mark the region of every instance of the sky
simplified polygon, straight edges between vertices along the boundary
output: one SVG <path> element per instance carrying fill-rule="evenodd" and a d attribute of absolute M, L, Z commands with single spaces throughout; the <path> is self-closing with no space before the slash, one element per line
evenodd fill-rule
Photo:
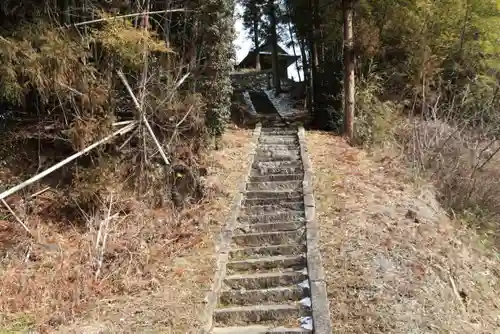
<path fill-rule="evenodd" d="M 248 33 L 244 30 L 242 21 L 237 14 L 235 24 L 235 28 L 237 36 L 236 41 L 235 39 L 234 44 L 236 51 L 236 60 L 238 64 L 247 54 L 253 47 L 253 41 L 248 37 Z M 288 78 L 293 77 L 294 81 L 298 81 L 298 75 L 295 64 L 292 64 L 288 69 Z M 280 46 L 289 53 L 293 55 L 293 49 L 287 47 L 281 43 Z M 236 6 L 236 13 L 238 14 L 242 13 L 242 8 L 238 3 Z M 300 52 L 296 46 L 296 53 L 299 54 Z"/>

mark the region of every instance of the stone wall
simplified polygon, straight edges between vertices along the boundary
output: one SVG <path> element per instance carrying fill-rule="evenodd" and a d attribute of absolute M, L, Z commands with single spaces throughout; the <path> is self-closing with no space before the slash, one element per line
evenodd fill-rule
<path fill-rule="evenodd" d="M 272 81 L 270 74 L 272 73 L 268 70 L 264 71 L 242 72 L 231 73 L 231 79 L 234 93 L 240 93 L 244 91 L 260 90 L 264 90 L 269 89 L 269 85 Z"/>

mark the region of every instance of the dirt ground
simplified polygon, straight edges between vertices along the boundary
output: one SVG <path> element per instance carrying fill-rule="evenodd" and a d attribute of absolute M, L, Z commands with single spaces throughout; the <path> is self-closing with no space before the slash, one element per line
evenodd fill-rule
<path fill-rule="evenodd" d="M 209 152 L 207 184 L 211 192 L 205 201 L 174 215 L 171 209 L 151 210 L 137 205 L 129 216 L 114 219 L 108 236 L 103 268 L 97 280 L 91 256 L 96 231 L 85 233 L 72 228 L 61 229 L 31 217 L 28 222 L 38 236 L 56 247 L 51 249 L 35 245 L 30 246 L 19 227 L 15 225 L 9 217 L 0 218 L 0 242 L 7 254 L 0 263 L 0 333 L 18 333 L 30 328 L 37 328 L 39 332 L 52 333 L 194 333 L 200 324 L 198 318 L 205 305 L 204 301 L 206 293 L 211 287 L 214 260 L 213 241 L 227 214 L 244 172 L 252 131 L 231 127 L 223 137 L 221 150 Z M 29 252 L 28 261 L 12 254 L 21 254 L 21 247 L 25 252 Z"/>
<path fill-rule="evenodd" d="M 332 323 L 337 333 L 500 333 L 500 256 L 482 245 L 481 238 L 458 222 L 450 220 L 435 198 L 435 192 L 431 186 L 408 182 L 405 172 L 388 156 L 369 157 L 364 151 L 349 147 L 342 138 L 319 132 L 307 132 L 308 148 L 315 175 L 316 210 L 321 230 L 321 249 L 325 268 Z"/>

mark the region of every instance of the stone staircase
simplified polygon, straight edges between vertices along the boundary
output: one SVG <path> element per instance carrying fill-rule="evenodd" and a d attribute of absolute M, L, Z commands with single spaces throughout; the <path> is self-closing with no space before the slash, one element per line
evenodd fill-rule
<path fill-rule="evenodd" d="M 269 100 L 268 96 L 265 91 L 249 91 L 250 98 L 252 103 L 259 114 L 273 114 L 277 115 L 277 111 L 274 105 L 270 99 Z"/>
<path fill-rule="evenodd" d="M 269 127 L 264 127 L 254 136 L 258 137 L 249 173 L 230 227 L 223 233 L 219 271 L 212 297 L 213 307 L 209 313 L 210 319 L 207 332 L 215 334 L 302 334 L 311 333 L 324 334 L 331 333 L 331 329 L 326 300 L 326 291 L 320 277 L 322 270 L 319 253 L 314 246 L 317 242 L 317 230 L 314 226 L 314 204 L 309 190 L 307 195 L 303 189 L 310 189 L 310 172 L 305 180 L 305 167 L 310 169 L 310 164 L 303 161 L 304 153 L 303 140 L 299 140 L 304 129 L 288 128 L 278 122 Z"/>

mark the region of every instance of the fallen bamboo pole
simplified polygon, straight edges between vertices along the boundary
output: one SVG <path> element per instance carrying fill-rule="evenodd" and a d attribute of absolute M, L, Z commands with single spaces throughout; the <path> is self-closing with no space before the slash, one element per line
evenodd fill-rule
<path fill-rule="evenodd" d="M 89 21 L 81 22 L 73 24 L 65 25 L 62 27 L 66 28 L 82 26 L 96 23 L 119 19 L 139 16 L 144 15 L 160 14 L 178 12 L 186 12 L 190 11 L 183 8 L 178 8 L 180 9 L 175 9 L 156 11 L 145 12 L 141 12 L 129 14 L 110 17 L 97 19 Z"/>
<path fill-rule="evenodd" d="M 0 194 L 0 200 L 2 200 L 22 189 L 30 185 L 39 180 L 58 169 L 81 156 L 87 153 L 98 146 L 108 141 L 114 137 L 124 134 L 134 129 L 137 123 L 132 123 L 116 131 L 111 134 L 80 151 L 56 164 L 48 169 L 13 187 L 1 193 Z"/>

